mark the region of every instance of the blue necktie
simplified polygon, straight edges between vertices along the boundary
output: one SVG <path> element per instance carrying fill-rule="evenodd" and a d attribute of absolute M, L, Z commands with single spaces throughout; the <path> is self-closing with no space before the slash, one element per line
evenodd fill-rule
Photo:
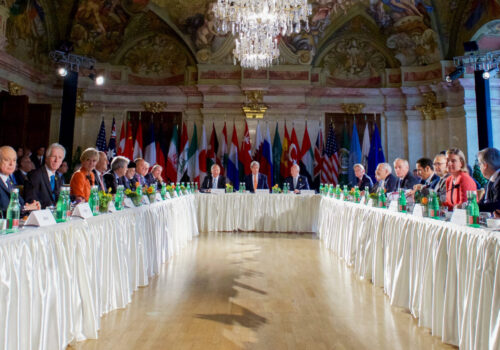
<path fill-rule="evenodd" d="M 55 186 L 55 175 L 52 175 L 50 178 L 50 182 L 51 186 L 52 196 L 53 200 L 55 200 L 55 196 L 54 192 Z"/>

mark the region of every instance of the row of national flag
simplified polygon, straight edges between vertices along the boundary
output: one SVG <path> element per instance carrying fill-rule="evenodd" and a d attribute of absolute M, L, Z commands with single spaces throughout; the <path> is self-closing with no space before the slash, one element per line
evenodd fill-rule
<path fill-rule="evenodd" d="M 273 141 L 267 122 L 265 130 L 257 125 L 254 148 L 252 148 L 248 126 L 246 122 L 242 141 L 239 145 L 236 127 L 233 123 L 231 138 L 229 138 L 226 122 L 222 131 L 222 139 L 219 143 L 214 123 L 207 143 L 206 125 L 202 126 L 200 144 L 196 123 L 189 139 L 186 123 L 182 123 L 180 130 L 174 125 L 166 159 L 159 141 L 155 143 L 155 132 L 153 123 L 150 124 L 147 142 L 144 148 L 142 126 L 139 122 L 134 139 L 131 121 L 122 123 L 119 141 L 117 145 L 116 127 L 114 117 L 110 140 L 106 145 L 105 125 L 103 120 L 97 137 L 96 148 L 107 153 L 110 159 L 118 154 L 130 159 L 143 158 L 152 166 L 159 163 L 163 168 L 163 178 L 168 182 L 192 181 L 200 184 L 210 171 L 212 164 L 219 164 L 222 173 L 231 181 L 236 189 L 245 176 L 251 173 L 250 164 L 254 159 L 260 163 L 260 172 L 267 175 L 269 188 L 276 184 L 282 184 L 284 179 L 290 175 L 290 167 L 294 164 L 300 164 L 301 174 L 306 176 L 314 187 L 318 187 L 320 183 L 338 183 L 353 184 L 357 183 L 352 169 L 354 164 L 361 163 L 367 168 L 368 175 L 374 179 L 374 172 L 377 164 L 385 161 L 378 129 L 376 124 L 370 141 L 368 122 L 365 127 L 362 145 L 354 123 L 349 145 L 347 129 L 344 129 L 342 147 L 339 147 L 333 125 L 329 125 L 326 135 L 326 144 L 323 139 L 323 131 L 321 125 L 313 146 L 306 121 L 301 147 L 294 126 L 290 133 L 285 121 L 283 139 L 280 136 L 277 122 Z M 345 180 L 341 177 L 347 172 Z"/>

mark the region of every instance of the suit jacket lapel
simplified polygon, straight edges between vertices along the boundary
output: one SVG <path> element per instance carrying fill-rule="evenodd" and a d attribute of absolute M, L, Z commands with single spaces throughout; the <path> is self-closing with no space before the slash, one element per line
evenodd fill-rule
<path fill-rule="evenodd" d="M 52 199 L 52 191 L 50 182 L 47 171 L 46 170 L 43 166 L 40 171 L 42 172 L 42 177 L 43 181 L 45 184 L 48 192 L 50 196 L 51 201 Z"/>
<path fill-rule="evenodd" d="M 3 180 L 1 178 L 0 180 L 0 188 L 6 192 L 10 197 L 10 192 L 6 186 Z"/>

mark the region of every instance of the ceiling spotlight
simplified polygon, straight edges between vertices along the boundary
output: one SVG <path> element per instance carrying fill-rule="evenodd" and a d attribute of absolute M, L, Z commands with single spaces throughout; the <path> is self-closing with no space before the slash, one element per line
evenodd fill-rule
<path fill-rule="evenodd" d="M 492 76 L 490 75 L 495 75 L 497 70 L 498 70 L 498 67 L 493 67 L 488 70 L 484 71 L 482 75 L 483 79 L 487 80 Z"/>
<path fill-rule="evenodd" d="M 59 67 L 57 71 L 58 75 L 62 77 L 65 77 L 68 73 L 67 69 L 64 67 Z"/>
<path fill-rule="evenodd" d="M 458 66 L 455 70 L 448 75 L 446 76 L 445 80 L 449 83 L 459 78 L 464 72 L 464 67 L 462 66 Z"/>
<path fill-rule="evenodd" d="M 95 78 L 95 84 L 99 86 L 103 85 L 105 81 L 104 77 L 101 75 L 100 75 Z"/>

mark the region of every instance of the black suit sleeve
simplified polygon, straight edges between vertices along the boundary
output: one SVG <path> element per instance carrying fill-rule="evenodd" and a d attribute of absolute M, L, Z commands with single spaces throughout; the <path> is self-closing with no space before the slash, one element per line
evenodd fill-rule
<path fill-rule="evenodd" d="M 116 183 L 114 174 L 107 173 L 103 175 L 103 177 L 106 188 L 111 188 L 111 192 L 112 194 L 116 194 L 117 188 L 117 181 Z"/>
<path fill-rule="evenodd" d="M 226 184 L 227 182 L 225 177 L 221 176 L 218 184 L 218 188 L 220 189 L 224 189 L 226 186 Z"/>

